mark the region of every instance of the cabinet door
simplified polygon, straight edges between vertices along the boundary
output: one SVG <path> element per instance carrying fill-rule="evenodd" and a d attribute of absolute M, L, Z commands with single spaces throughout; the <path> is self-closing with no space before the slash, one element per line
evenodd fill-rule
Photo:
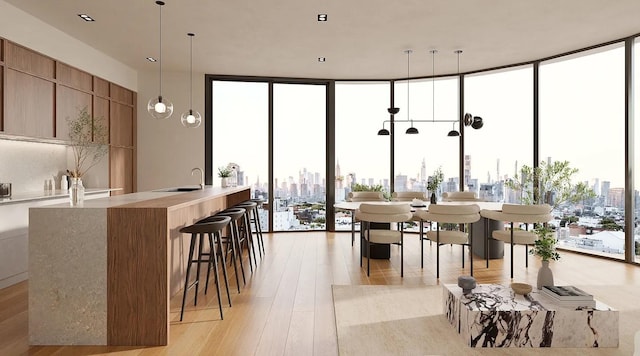
<path fill-rule="evenodd" d="M 10 69 L 7 69 L 6 78 L 7 87 L 12 89 L 6 93 L 4 129 L 6 133 L 24 136 L 47 138 L 54 138 L 54 94 L 55 88 L 53 83 L 28 74 Z"/>
<path fill-rule="evenodd" d="M 112 101 L 111 105 L 110 128 L 111 144 L 116 146 L 127 147 L 133 147 L 133 108 L 129 106 Z"/>
<path fill-rule="evenodd" d="M 129 148 L 115 147 L 110 147 L 110 188 L 122 188 L 122 190 L 112 192 L 113 195 L 126 194 L 134 192 L 133 181 L 133 149 Z"/>
<path fill-rule="evenodd" d="M 88 113 L 92 114 L 92 95 L 75 89 L 60 85 L 58 85 L 56 94 L 57 98 L 56 107 L 56 138 L 64 140 L 69 140 L 68 122 L 67 119 L 72 119 L 76 118 L 82 109 L 86 108 Z"/>

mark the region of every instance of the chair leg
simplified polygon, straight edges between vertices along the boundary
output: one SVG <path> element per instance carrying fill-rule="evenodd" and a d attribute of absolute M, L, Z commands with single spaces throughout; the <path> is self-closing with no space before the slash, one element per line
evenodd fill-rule
<path fill-rule="evenodd" d="M 366 240 L 367 258 L 367 276 L 370 276 L 370 233 L 370 226 L 367 226 L 367 236 Z"/>
<path fill-rule="evenodd" d="M 199 286 L 200 269 L 200 262 L 202 254 L 203 242 L 204 238 L 204 234 L 200 233 L 199 236 L 198 255 L 196 275 L 195 290 L 194 302 L 194 306 L 197 305 L 198 290 Z M 209 267 L 209 265 L 206 266 Z"/>
<path fill-rule="evenodd" d="M 401 256 L 401 278 L 403 278 L 403 268 L 404 262 L 403 264 L 404 258 L 404 251 L 403 234 L 404 230 L 402 226 L 400 227 L 401 231 L 401 244 L 400 248 Z"/>
<path fill-rule="evenodd" d="M 223 275 L 224 277 L 226 290 L 228 298 L 229 306 L 231 307 L 232 305 L 230 295 L 228 279 L 228 275 L 226 267 L 226 260 L 224 251 L 221 239 L 220 232 L 213 234 L 217 241 L 218 247 L 218 252 L 220 253 L 221 259 L 221 263 L 223 271 Z"/>
<path fill-rule="evenodd" d="M 472 249 L 473 245 L 473 229 L 470 223 L 469 228 L 469 249 L 470 269 L 470 275 L 473 276 L 473 253 Z"/>
<path fill-rule="evenodd" d="M 513 279 L 514 271 L 514 239 L 513 222 L 511 222 L 510 225 L 511 228 L 510 235 L 511 240 L 510 247 L 511 254 L 510 259 L 511 279 Z"/>
<path fill-rule="evenodd" d="M 440 246 L 439 237 L 439 223 L 436 224 L 437 234 L 436 232 L 437 242 L 436 246 L 437 248 L 437 279 L 439 279 L 439 250 Z"/>
<path fill-rule="evenodd" d="M 213 257 L 212 255 L 215 250 L 214 249 L 212 232 L 207 234 L 209 245 L 209 253 L 207 254 L 209 257 L 209 261 L 207 267 L 207 272 L 205 286 L 205 290 L 204 294 L 206 295 L 208 291 L 208 286 L 210 274 L 213 262 Z M 201 254 L 201 255 L 205 255 L 206 254 Z"/>
<path fill-rule="evenodd" d="M 490 248 L 490 244 L 489 237 L 490 239 L 489 232 L 490 234 L 489 227 L 489 219 L 485 217 L 485 237 L 484 241 L 485 245 L 486 268 L 489 268 L 489 262 Z"/>
<path fill-rule="evenodd" d="M 424 246 L 423 242 L 424 238 L 423 239 L 424 233 L 424 224 L 423 220 L 420 220 L 420 239 L 421 257 L 421 268 L 424 268 Z"/>
<path fill-rule="evenodd" d="M 188 287 L 189 287 L 189 280 L 191 267 L 195 246 L 196 238 L 196 234 L 191 233 L 191 238 L 189 254 L 186 273 L 183 295 L 182 305 L 181 308 L 180 321 L 184 320 L 183 319 L 184 310 Z"/>
<path fill-rule="evenodd" d="M 212 249 L 210 252 L 213 257 L 214 263 L 213 262 L 215 281 L 216 285 L 216 289 L 219 306 L 220 316 L 221 316 L 221 320 L 223 320 L 223 312 L 222 301 L 221 297 L 220 288 L 219 273 L 218 268 L 217 253 Z"/>

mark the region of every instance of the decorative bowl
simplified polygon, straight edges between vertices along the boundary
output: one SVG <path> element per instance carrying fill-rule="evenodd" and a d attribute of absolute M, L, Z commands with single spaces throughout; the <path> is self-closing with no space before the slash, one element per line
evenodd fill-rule
<path fill-rule="evenodd" d="M 523 295 L 529 294 L 532 290 L 532 286 L 526 283 L 521 283 L 513 282 L 515 283 L 511 283 L 511 287 L 514 292 L 514 293 L 518 294 Z"/>

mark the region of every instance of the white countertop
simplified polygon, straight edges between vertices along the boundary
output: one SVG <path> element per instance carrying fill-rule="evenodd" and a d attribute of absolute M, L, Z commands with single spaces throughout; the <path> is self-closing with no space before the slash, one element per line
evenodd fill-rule
<path fill-rule="evenodd" d="M 17 203 L 21 203 L 31 201 L 54 199 L 62 198 L 69 195 L 69 191 L 58 190 L 46 191 L 27 192 L 14 194 L 10 197 L 6 197 L 0 198 L 0 205 L 7 204 Z M 120 190 L 123 188 L 88 188 L 84 190 L 86 195 L 96 194 Z"/>

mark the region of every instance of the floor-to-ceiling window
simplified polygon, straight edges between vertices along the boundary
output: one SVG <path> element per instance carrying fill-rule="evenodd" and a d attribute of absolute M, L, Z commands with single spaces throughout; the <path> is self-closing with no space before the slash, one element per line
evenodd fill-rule
<path fill-rule="evenodd" d="M 336 173 L 335 182 L 335 202 L 346 201 L 348 193 L 354 189 L 381 189 L 386 193 L 390 193 L 389 180 L 390 145 L 389 136 L 378 136 L 377 132 L 384 127 L 389 130 L 389 115 L 387 111 L 390 99 L 390 82 L 337 82 L 335 89 L 335 169 Z M 351 217 L 349 212 L 343 211 L 336 211 L 336 230 L 351 230 Z"/>
<path fill-rule="evenodd" d="M 326 85 L 300 84 L 287 84 L 275 83 L 273 87 L 273 186 L 274 190 L 273 207 L 273 231 L 302 230 L 324 230 L 326 225 L 326 111 Z"/>
<path fill-rule="evenodd" d="M 439 168 L 444 175 L 444 180 L 437 190 L 438 197 L 444 191 L 457 190 L 458 174 L 458 162 L 459 144 L 458 137 L 449 137 L 448 133 L 453 129 L 459 129 L 455 123 L 459 120 L 458 105 L 458 79 L 454 78 L 446 78 L 411 80 L 408 86 L 406 81 L 399 81 L 395 83 L 395 106 L 400 108 L 400 112 L 395 116 L 395 120 L 402 120 L 395 124 L 394 167 L 394 191 L 421 191 L 429 194 L 427 187 L 429 180 Z M 420 132 L 416 134 L 407 134 L 406 131 L 412 126 Z M 412 123 L 405 120 L 414 120 Z"/>
<path fill-rule="evenodd" d="M 251 198 L 263 200 L 266 204 L 268 197 L 268 84 L 263 82 L 214 81 L 211 84 L 212 134 L 211 151 L 213 173 L 216 178 L 219 170 L 225 167 L 233 166 L 237 167 L 237 184 L 251 186 Z M 259 209 L 261 228 L 268 230 L 268 214 L 266 209 Z M 220 182 L 214 180 L 214 184 L 219 186 Z"/>
<path fill-rule="evenodd" d="M 578 170 L 573 177 L 573 183 L 584 182 L 595 191 L 595 198 L 572 203 L 551 200 L 560 230 L 560 243 L 563 248 L 576 249 L 623 259 L 624 255 L 625 148 L 624 83 L 624 48 L 621 43 L 540 63 L 540 159 L 548 166 L 557 162 L 569 161 L 569 166 Z"/>
<path fill-rule="evenodd" d="M 533 71 L 531 66 L 498 71 L 486 72 L 465 77 L 465 111 L 473 116 L 482 118 L 483 126 L 477 130 L 465 125 L 465 153 L 464 157 L 465 177 L 465 190 L 475 191 L 482 200 L 489 201 L 519 203 L 517 194 L 504 185 L 507 179 L 513 179 L 518 169 L 523 165 L 532 166 L 533 148 Z"/>

